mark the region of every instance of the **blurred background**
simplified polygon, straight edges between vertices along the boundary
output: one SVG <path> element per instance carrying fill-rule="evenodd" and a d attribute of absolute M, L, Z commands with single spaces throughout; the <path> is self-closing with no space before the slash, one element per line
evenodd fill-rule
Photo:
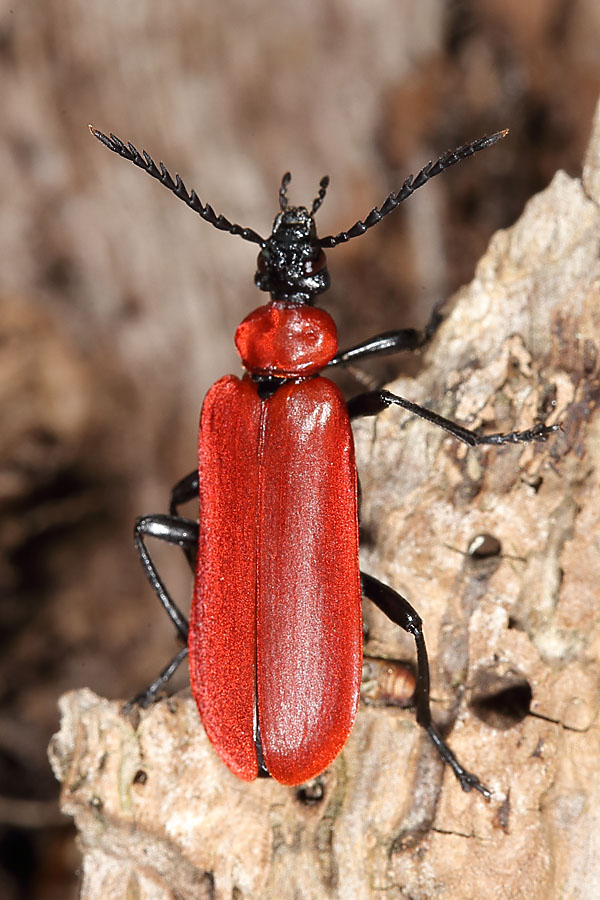
<path fill-rule="evenodd" d="M 87 122 L 146 148 L 228 218 L 268 235 L 276 209 L 281 173 L 292 170 L 291 203 L 310 204 L 323 173 L 333 180 L 319 219 L 321 235 L 347 228 L 431 158 L 476 137 L 509 126 L 510 138 L 436 179 L 370 234 L 330 253 L 332 288 L 322 301 L 337 321 L 343 347 L 382 330 L 426 323 L 431 306 L 467 280 L 494 230 L 512 223 L 530 196 L 546 185 L 558 167 L 578 176 L 600 83 L 600 6 L 596 0 L 303 0 L 245 0 L 106 3 L 102 0 L 0 0 L 0 247 L 0 630 L 0 897 L 10 900 L 61 900 L 76 897 L 78 857 L 71 823 L 57 812 L 58 788 L 46 762 L 46 745 L 58 725 L 57 699 L 63 691 L 86 686 L 110 698 L 130 696 L 150 681 L 176 649 L 173 630 L 147 586 L 132 546 L 132 522 L 138 514 L 165 511 L 170 485 L 194 468 L 197 419 L 204 391 L 222 374 L 239 371 L 232 339 L 236 326 L 251 309 L 267 300 L 252 287 L 257 247 L 212 229 L 145 174 L 109 152 L 89 135 Z M 178 553 L 156 552 L 172 590 L 185 607 L 191 581 Z M 412 363 L 400 356 L 364 370 L 381 383 Z M 362 385 L 350 374 L 342 383 L 350 394 Z"/>

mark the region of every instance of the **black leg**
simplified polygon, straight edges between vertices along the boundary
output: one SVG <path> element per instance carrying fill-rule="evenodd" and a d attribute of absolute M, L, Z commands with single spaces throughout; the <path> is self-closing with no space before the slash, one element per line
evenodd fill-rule
<path fill-rule="evenodd" d="M 188 629 L 188 622 L 170 596 L 161 579 L 145 544 L 145 537 L 153 537 L 181 547 L 187 554 L 195 551 L 198 540 L 198 524 L 191 520 L 171 515 L 153 515 L 143 517 L 137 520 L 134 532 L 134 543 L 148 579 L 153 589 L 175 627 L 181 639 L 187 643 Z"/>
<path fill-rule="evenodd" d="M 443 739 L 432 721 L 429 696 L 430 688 L 429 666 L 421 619 L 408 601 L 391 588 L 371 576 L 361 572 L 362 592 L 396 624 L 414 637 L 417 651 L 417 679 L 415 693 L 417 722 L 424 727 L 444 762 L 450 766 L 460 783 L 463 790 L 468 791 L 475 787 L 487 800 L 491 796 L 490 791 L 481 783 L 477 777 L 463 768 Z"/>
<path fill-rule="evenodd" d="M 187 643 L 188 629 L 187 620 L 171 597 L 160 577 L 146 546 L 145 539 L 151 537 L 181 546 L 188 559 L 195 555 L 198 538 L 198 526 L 196 522 L 174 515 L 152 515 L 138 519 L 135 525 L 134 542 L 148 580 L 176 629 L 181 640 L 186 644 L 161 672 L 154 682 L 128 702 L 123 709 L 124 713 L 128 713 L 133 706 L 138 705 L 145 708 L 156 700 L 158 694 L 166 684 L 188 653 Z M 177 485 L 172 494 L 177 490 Z"/>
<path fill-rule="evenodd" d="M 162 671 L 152 684 L 129 701 L 123 708 L 122 713 L 127 714 L 135 705 L 140 706 L 145 709 L 156 700 L 159 693 L 170 679 L 180 664 L 189 655 L 187 646 L 179 651 L 176 655 Z"/>
<path fill-rule="evenodd" d="M 539 423 L 532 428 L 521 432 L 513 432 L 502 434 L 481 435 L 414 403 L 386 390 L 375 390 L 354 397 L 347 404 L 351 419 L 363 416 L 375 415 L 391 405 L 397 405 L 422 418 L 440 427 L 469 446 L 474 447 L 479 445 L 490 444 L 496 445 L 510 443 L 542 442 L 546 440 L 550 434 L 560 430 L 560 425 L 553 425 L 549 426 Z"/>
<path fill-rule="evenodd" d="M 195 470 L 176 483 L 171 492 L 169 511 L 171 515 L 175 516 L 179 515 L 179 506 L 193 500 L 198 498 L 199 488 L 198 471 Z"/>
<path fill-rule="evenodd" d="M 424 333 L 414 329 L 403 329 L 396 331 L 390 331 L 375 336 L 359 344 L 340 352 L 329 362 L 327 367 L 351 363 L 369 356 L 378 355 L 389 355 L 406 350 L 414 350 L 422 346 L 425 342 Z"/>
<path fill-rule="evenodd" d="M 442 320 L 439 310 L 443 301 L 435 305 L 428 323 L 424 330 L 407 329 L 385 332 L 344 351 L 340 351 L 328 364 L 328 367 L 353 363 L 368 356 L 381 355 L 390 355 L 406 350 L 411 351 L 421 348 L 426 345 L 437 329 Z"/>
<path fill-rule="evenodd" d="M 190 501 L 198 499 L 199 489 L 198 471 L 195 470 L 175 484 L 171 492 L 169 508 L 169 512 L 171 516 L 179 516 L 179 506 L 184 504 Z M 196 544 L 190 545 L 189 543 L 181 546 L 192 572 L 195 572 L 196 564 L 197 548 Z"/>

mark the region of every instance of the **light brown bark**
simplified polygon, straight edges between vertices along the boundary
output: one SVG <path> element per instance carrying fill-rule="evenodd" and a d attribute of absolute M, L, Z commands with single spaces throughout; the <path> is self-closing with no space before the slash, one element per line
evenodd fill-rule
<path fill-rule="evenodd" d="M 539 414 L 564 428 L 545 444 L 467 450 L 443 432 L 394 408 L 355 427 L 363 496 L 362 529 L 366 537 L 362 567 L 401 591 L 422 614 L 431 658 L 434 715 L 447 727 L 454 752 L 494 791 L 489 805 L 478 794 L 465 794 L 441 763 L 409 710 L 363 706 L 345 749 L 311 794 L 264 781 L 245 785 L 228 772 L 210 748 L 188 692 L 160 702 L 139 716 L 139 726 L 120 716 L 120 707 L 84 690 L 63 697 L 63 724 L 50 749 L 55 773 L 62 782 L 62 809 L 76 818 L 84 860 L 84 900 L 212 898 L 325 900 L 329 898 L 442 898 L 448 900 L 591 898 L 600 895 L 600 782 L 599 679 L 600 675 L 599 554 L 600 517 L 598 336 L 600 332 L 600 116 L 598 112 L 581 182 L 558 172 L 548 188 L 530 200 L 516 225 L 494 236 L 472 282 L 457 294 L 416 379 L 403 378 L 389 389 L 457 420 L 497 432 L 529 427 Z M 410 660 L 412 643 L 378 613 L 367 608 L 370 654 Z M 467 552 L 474 536 L 489 533 L 501 542 L 502 556 L 480 562 Z M 530 711 L 524 717 L 501 703 L 502 692 L 517 685 L 532 688 Z"/>

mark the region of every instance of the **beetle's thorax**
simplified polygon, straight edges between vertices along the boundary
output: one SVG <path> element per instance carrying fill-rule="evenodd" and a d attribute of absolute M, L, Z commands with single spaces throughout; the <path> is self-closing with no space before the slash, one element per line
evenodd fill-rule
<path fill-rule="evenodd" d="M 322 309 L 283 300 L 273 300 L 249 314 L 238 327 L 235 337 L 235 343 L 244 366 L 251 375 L 284 378 L 308 377 L 315 374 L 327 365 L 336 354 L 338 347 L 336 326 L 330 315 Z"/>
<path fill-rule="evenodd" d="M 274 222 L 272 233 L 265 242 L 258 256 L 255 283 L 260 289 L 269 292 L 273 300 L 283 300 L 296 304 L 310 304 L 316 295 L 326 290 L 330 282 L 325 256 L 317 236 L 313 215 L 305 207 L 290 207 L 279 213 Z"/>

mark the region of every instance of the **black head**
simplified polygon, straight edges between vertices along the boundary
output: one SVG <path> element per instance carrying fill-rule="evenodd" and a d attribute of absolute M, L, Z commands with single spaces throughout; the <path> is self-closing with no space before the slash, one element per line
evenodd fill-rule
<path fill-rule="evenodd" d="M 436 162 L 429 162 L 414 176 L 409 176 L 398 191 L 389 194 L 380 207 L 374 207 L 363 220 L 359 219 L 348 230 L 321 238 L 317 238 L 314 217 L 323 201 L 330 180 L 326 177 L 321 180 L 318 194 L 309 210 L 303 207 L 288 207 L 286 190 L 291 177 L 288 172 L 283 178 L 279 192 L 280 213 L 275 220 L 270 238 L 265 239 L 252 229 L 231 222 L 224 216 L 216 213 L 210 205 L 201 202 L 194 190 L 189 192 L 178 174 L 174 179 L 161 161 L 158 166 L 144 150 L 141 154 L 133 144 L 125 143 L 114 134 L 106 135 L 90 126 L 91 133 L 108 148 L 134 164 L 158 180 L 214 227 L 261 246 L 254 283 L 262 290 L 269 292 L 274 300 L 283 300 L 293 304 L 311 304 L 314 297 L 327 289 L 330 281 L 323 249 L 337 246 L 363 234 L 378 223 L 420 187 L 449 167 L 506 137 L 507 130 L 483 137 L 443 154 Z"/>
<path fill-rule="evenodd" d="M 303 207 L 292 207 L 282 204 L 283 208 L 274 221 L 272 233 L 264 243 L 258 256 L 255 283 L 261 290 L 269 292 L 274 300 L 281 300 L 303 304 L 311 303 L 313 298 L 327 289 L 330 283 L 325 254 L 322 249 L 317 236 L 313 212 Z M 285 178 L 282 187 L 286 184 Z"/>

